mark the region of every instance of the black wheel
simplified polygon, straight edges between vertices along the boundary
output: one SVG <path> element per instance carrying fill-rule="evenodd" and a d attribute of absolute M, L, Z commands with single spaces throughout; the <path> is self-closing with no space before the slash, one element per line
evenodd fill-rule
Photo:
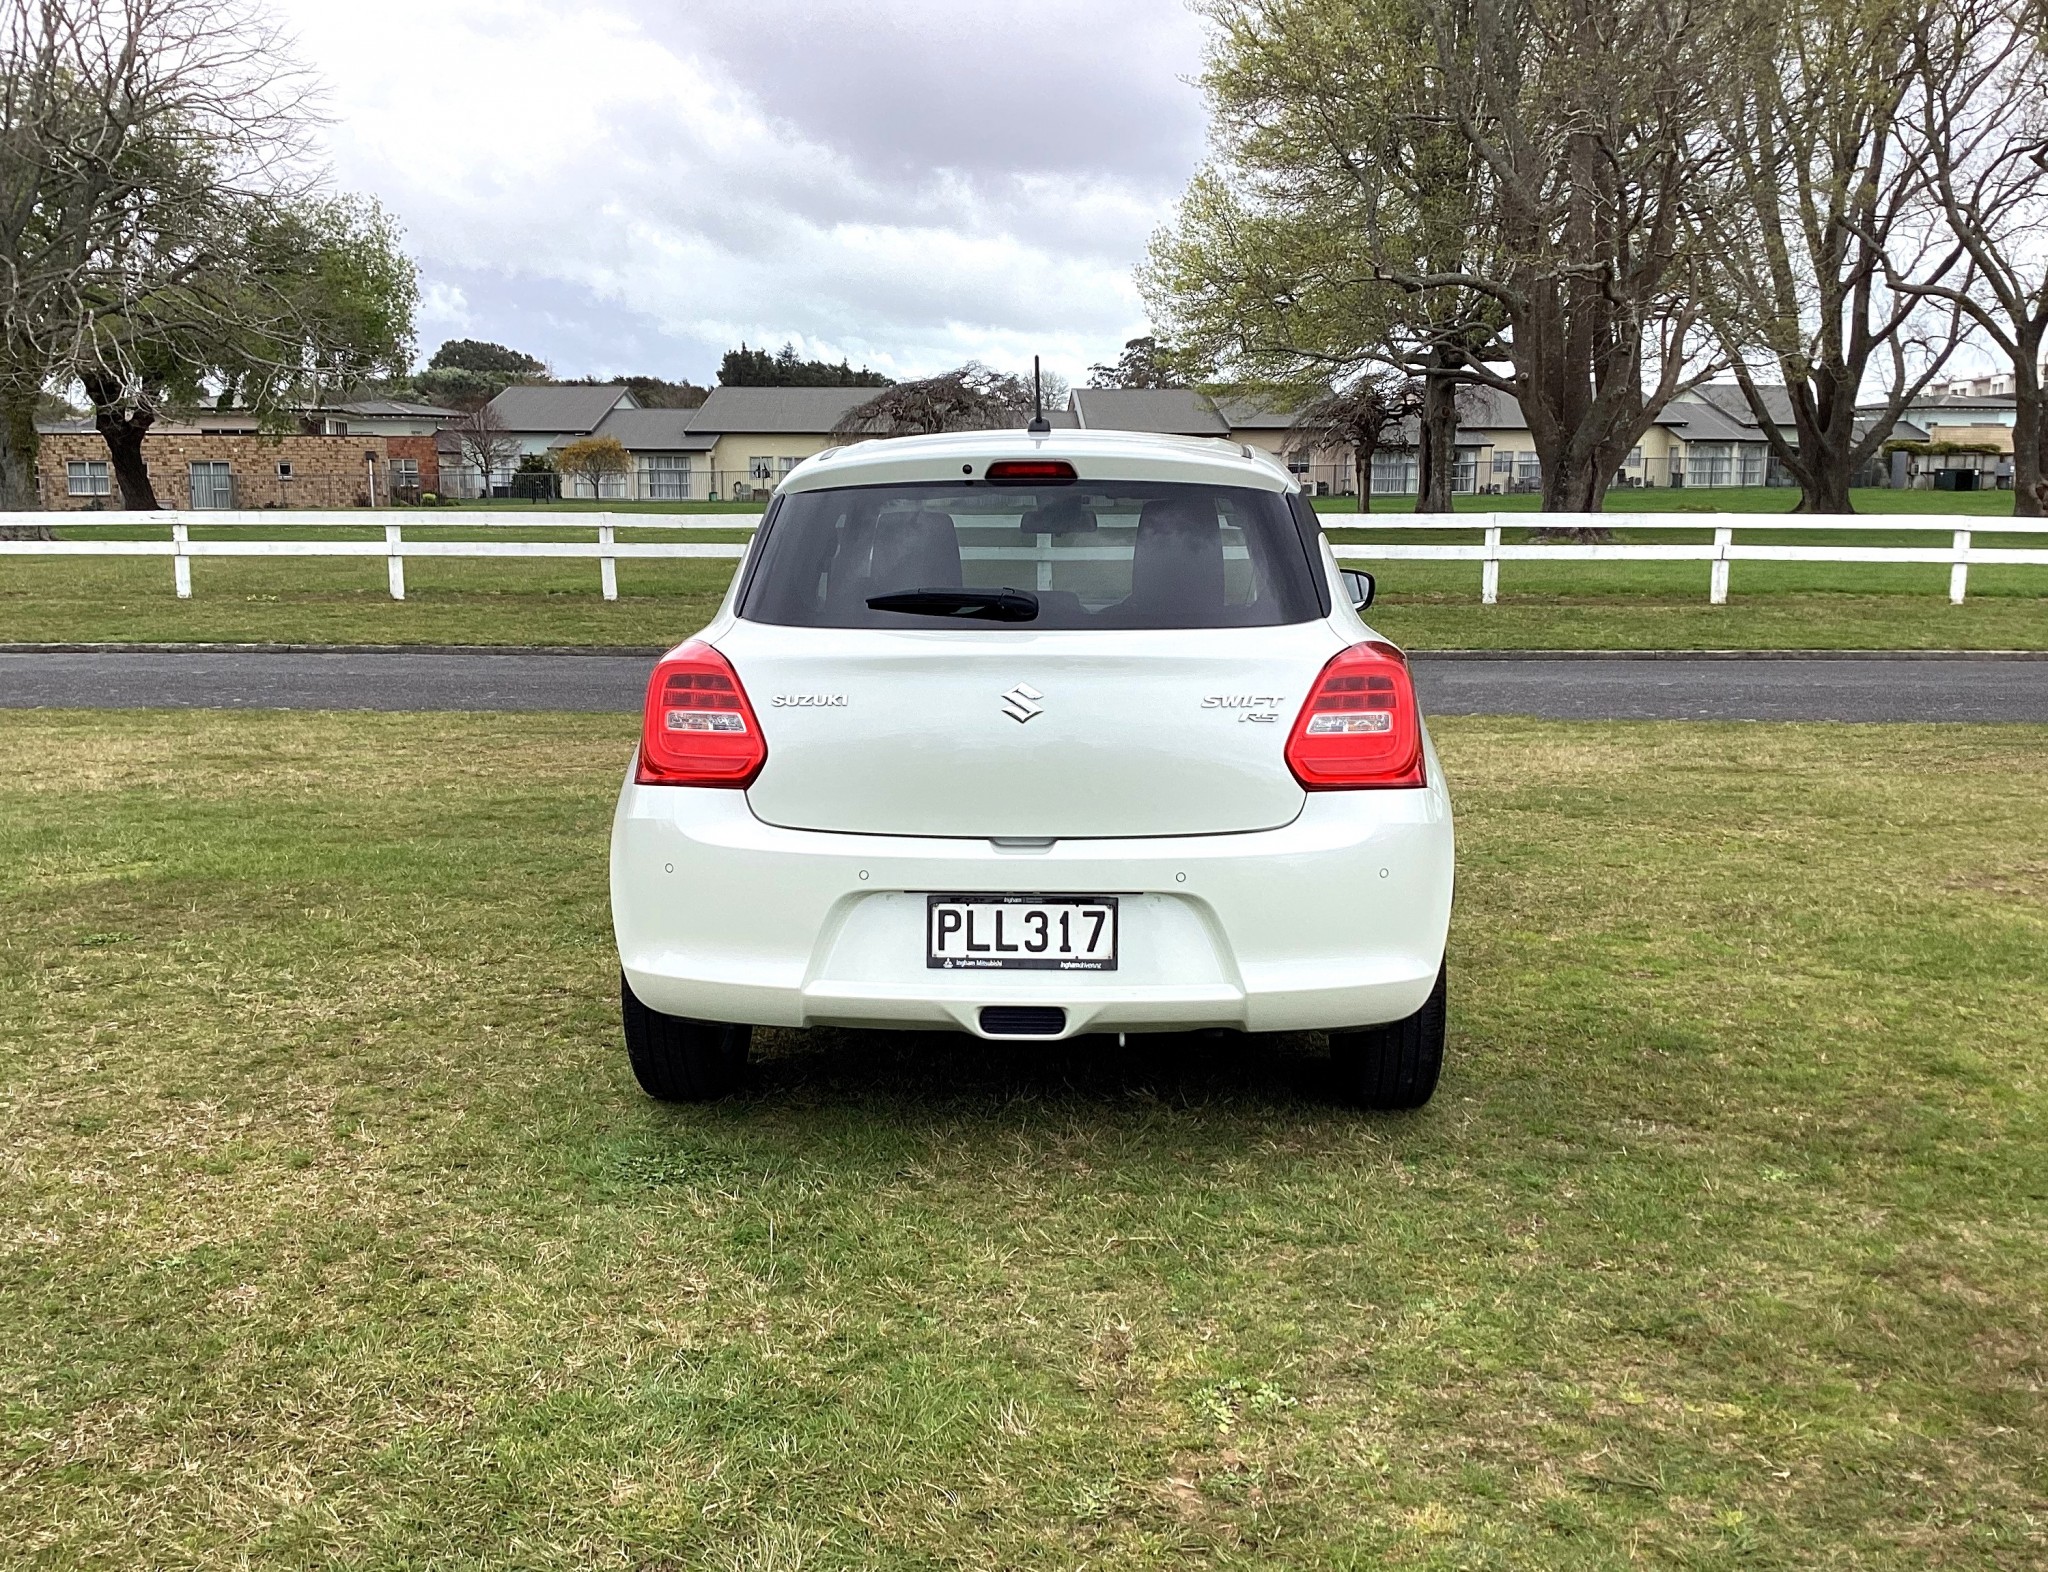
<path fill-rule="evenodd" d="M 1346 1098 L 1362 1107 L 1379 1110 L 1418 1109 L 1430 1100 L 1439 1079 L 1445 1048 L 1447 1005 L 1447 973 L 1441 966 L 1434 986 L 1421 1008 L 1410 1017 L 1383 1025 L 1329 1033 L 1333 1065 L 1340 1090 Z"/>
<path fill-rule="evenodd" d="M 652 1010 L 639 1000 L 622 974 L 621 981 L 622 1024 L 629 1060 L 637 1081 L 648 1096 L 671 1102 L 710 1100 L 727 1094 L 737 1086 L 746 1063 L 752 1027 L 671 1017 Z"/>

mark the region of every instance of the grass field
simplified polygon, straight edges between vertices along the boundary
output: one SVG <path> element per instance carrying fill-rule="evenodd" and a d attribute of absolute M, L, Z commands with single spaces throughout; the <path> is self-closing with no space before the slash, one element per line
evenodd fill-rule
<path fill-rule="evenodd" d="M 0 557 L 0 643 L 96 641 L 532 644 L 666 646 L 695 631 L 714 611 L 731 571 L 729 561 L 623 562 L 619 602 L 600 601 L 595 563 L 409 561 L 405 603 L 389 600 L 381 560 L 203 559 L 193 564 L 194 598 L 181 602 L 172 596 L 170 564 L 160 559 Z M 1478 564 L 1389 561 L 1379 566 L 1382 598 L 1372 617 L 1381 631 L 1412 648 L 2048 648 L 2048 569 L 1974 568 L 1965 606 L 1947 603 L 1947 568 L 1736 563 L 1729 605 L 1709 606 L 1705 563 L 1504 564 L 1500 605 L 1480 606 Z M 487 532 L 448 524 L 448 513 L 407 513 L 406 527 L 413 538 L 477 538 Z M 1875 544 L 1930 544 L 1877 524 L 1863 539 Z M 1787 492 L 1715 492 L 1716 499 L 1782 503 Z M 1345 544 L 1373 538 L 1343 524 L 1331 513 L 1331 538 Z M 1711 540 L 1711 519 L 1698 532 L 1641 534 L 1660 541 Z M 338 523 L 328 536 L 381 539 L 381 530 Z M 494 538 L 562 538 L 558 530 L 497 532 Z M 1878 492 L 1865 495 L 1905 504 L 1935 494 Z M 1831 538 L 1794 531 L 1772 539 L 1788 545 Z M 2008 545 L 2048 545 L 2046 533 L 2004 538 Z M 737 541 L 740 533 L 707 529 L 691 539 Z M 1687 492 L 1645 490 L 1631 498 L 1685 499 Z M 1957 502 L 2004 502 L 1997 494 L 1965 494 Z M 1434 540 L 1478 540 L 1477 531 L 1453 531 Z"/>
<path fill-rule="evenodd" d="M 2048 732 L 2038 728 L 1551 725 L 1491 719 L 1437 725 L 1462 817 L 1450 1071 L 1434 1105 L 1411 1118 L 1356 1116 L 1324 1098 L 1314 1042 L 1144 1040 L 996 1050 L 963 1038 L 767 1033 L 750 1092 L 721 1107 L 667 1111 L 633 1091 L 617 1041 L 602 859 L 631 722 L 610 717 L 11 714 L 0 719 L 0 1557 L 6 1567 L 824 1569 L 860 1567 L 2037 1568 L 2048 1558 Z"/>

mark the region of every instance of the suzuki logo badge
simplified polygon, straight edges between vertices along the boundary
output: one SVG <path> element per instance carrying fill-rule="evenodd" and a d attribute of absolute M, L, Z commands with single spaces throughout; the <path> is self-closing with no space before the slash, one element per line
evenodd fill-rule
<path fill-rule="evenodd" d="M 1027 684 L 1018 684 L 1002 696 L 1002 709 L 1004 714 L 1021 724 L 1026 723 L 1044 712 L 1039 702 L 1045 695 Z"/>

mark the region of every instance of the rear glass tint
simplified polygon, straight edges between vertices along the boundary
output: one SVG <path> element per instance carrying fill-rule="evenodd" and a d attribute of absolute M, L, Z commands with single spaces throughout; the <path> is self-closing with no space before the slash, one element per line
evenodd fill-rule
<path fill-rule="evenodd" d="M 1306 548 L 1282 495 L 1252 489 L 1129 482 L 1084 482 L 1042 489 L 934 484 L 788 493 L 775 512 L 738 612 L 747 620 L 784 625 L 847 628 L 933 628 L 951 618 L 874 609 L 869 599 L 918 589 L 1027 590 L 1039 603 L 1035 620 L 971 625 L 1046 630 L 1271 626 L 1311 620 L 1320 614 Z"/>

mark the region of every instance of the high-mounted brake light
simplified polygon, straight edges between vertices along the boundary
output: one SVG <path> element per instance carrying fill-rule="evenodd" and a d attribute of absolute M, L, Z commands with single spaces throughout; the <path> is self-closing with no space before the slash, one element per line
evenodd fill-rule
<path fill-rule="evenodd" d="M 748 699 L 730 663 L 711 645 L 693 639 L 662 659 L 648 681 L 636 781 L 643 784 L 744 788 L 757 776 L 767 757 L 766 745 Z"/>
<path fill-rule="evenodd" d="M 1307 790 L 1419 787 L 1426 783 L 1421 731 L 1413 684 L 1404 655 L 1389 643 L 1370 641 L 1347 647 L 1325 666 L 1303 707 L 1287 743 L 1286 759 L 1297 780 Z"/>
<path fill-rule="evenodd" d="M 1067 461 L 1053 460 L 1010 460 L 993 462 L 987 468 L 985 479 L 992 483 L 1063 483 L 1076 481 L 1078 477 L 1074 466 Z"/>

